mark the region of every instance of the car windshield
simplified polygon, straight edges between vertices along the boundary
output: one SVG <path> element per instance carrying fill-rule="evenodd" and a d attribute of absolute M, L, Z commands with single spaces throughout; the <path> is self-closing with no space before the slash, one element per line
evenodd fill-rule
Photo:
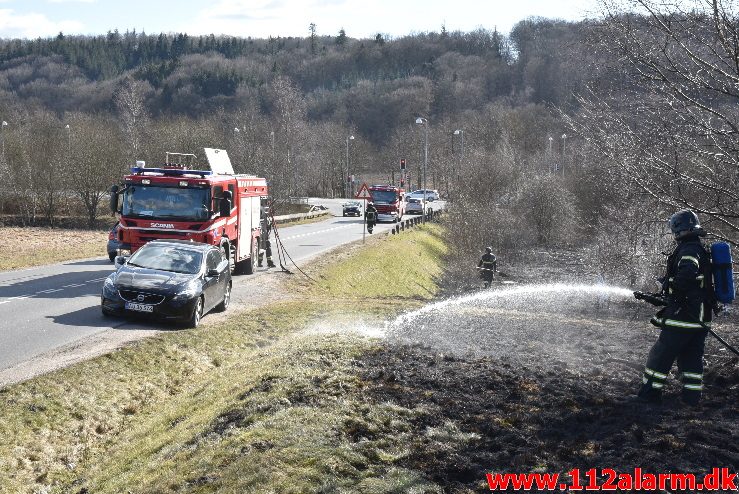
<path fill-rule="evenodd" d="M 397 199 L 397 195 L 395 191 L 387 191 L 371 190 L 370 193 L 372 197 L 373 202 L 381 204 L 387 204 L 395 202 Z"/>
<path fill-rule="evenodd" d="M 182 188 L 138 185 L 128 187 L 125 193 L 123 205 L 123 215 L 156 219 L 173 219 L 201 221 L 209 218 L 210 189 Z"/>
<path fill-rule="evenodd" d="M 132 255 L 127 263 L 132 266 L 150 269 L 167 271 L 190 274 L 194 274 L 199 272 L 202 264 L 202 253 L 195 250 L 169 245 L 147 244 Z"/>
<path fill-rule="evenodd" d="M 345 207 L 357 207 L 361 205 L 357 202 L 349 202 L 345 204 Z"/>

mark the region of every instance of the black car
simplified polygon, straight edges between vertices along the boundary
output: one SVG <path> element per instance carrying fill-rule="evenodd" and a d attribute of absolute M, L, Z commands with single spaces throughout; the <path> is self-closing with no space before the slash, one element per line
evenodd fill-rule
<path fill-rule="evenodd" d="M 349 216 L 357 216 L 357 217 L 361 216 L 361 209 L 362 207 L 360 202 L 354 201 L 350 201 L 342 204 L 343 215 L 344 217 Z"/>
<path fill-rule="evenodd" d="M 120 228 L 120 224 L 118 221 L 111 229 L 109 233 L 107 247 L 107 251 L 110 261 L 113 262 L 118 255 L 120 250 L 129 250 L 130 246 L 121 242 L 118 237 L 118 233 Z"/>
<path fill-rule="evenodd" d="M 176 240 L 158 240 L 147 243 L 123 263 L 119 269 L 104 281 L 101 298 L 101 307 L 103 315 L 147 315 L 158 319 L 182 321 L 189 327 L 197 327 L 203 315 L 212 310 L 225 311 L 229 305 L 232 285 L 229 262 L 217 247 L 207 244 Z"/>

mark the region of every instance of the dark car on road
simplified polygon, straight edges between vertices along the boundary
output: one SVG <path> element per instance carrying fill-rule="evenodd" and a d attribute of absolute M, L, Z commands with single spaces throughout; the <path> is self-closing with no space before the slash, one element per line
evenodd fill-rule
<path fill-rule="evenodd" d="M 114 262 L 115 259 L 119 254 L 121 250 L 130 250 L 130 245 L 120 242 L 118 234 L 120 228 L 120 224 L 121 223 L 117 222 L 111 229 L 108 236 L 107 251 L 110 261 Z"/>
<path fill-rule="evenodd" d="M 211 310 L 225 311 L 230 303 L 232 283 L 229 261 L 225 259 L 219 248 L 207 244 L 176 240 L 156 240 L 146 244 L 126 260 L 118 258 L 122 263 L 121 267 L 104 281 L 101 297 L 102 313 L 107 316 L 120 315 L 144 315 L 163 320 L 183 321 L 188 327 L 197 327 L 202 317 Z"/>
<path fill-rule="evenodd" d="M 342 207 L 343 215 L 344 217 L 349 216 L 357 216 L 357 217 L 361 216 L 361 211 L 362 207 L 360 202 L 356 201 L 350 201 L 343 204 Z"/>

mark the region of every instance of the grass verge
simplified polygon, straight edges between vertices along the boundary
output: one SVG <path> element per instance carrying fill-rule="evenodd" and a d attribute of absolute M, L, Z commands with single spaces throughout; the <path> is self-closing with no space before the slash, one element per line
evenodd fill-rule
<path fill-rule="evenodd" d="M 231 314 L 226 323 L 205 326 L 193 331 L 175 331 L 142 341 L 136 345 L 0 391 L 0 438 L 0 492 L 305 492 L 328 491 L 377 492 L 426 492 L 438 490 L 417 472 L 397 467 L 397 461 L 407 455 L 408 422 L 419 412 L 389 404 L 369 404 L 363 394 L 359 356 L 376 349 L 377 341 L 359 337 L 350 330 L 362 324 L 371 326 L 436 294 L 434 279 L 440 274 L 444 247 L 436 225 L 369 243 L 369 248 L 337 255 L 336 262 L 310 273 L 321 286 L 293 281 L 294 298 L 259 309 Z"/>
<path fill-rule="evenodd" d="M 35 227 L 0 227 L 0 271 L 43 265 L 72 260 L 103 256 L 107 255 L 106 248 L 108 231 L 98 230 L 79 230 Z"/>

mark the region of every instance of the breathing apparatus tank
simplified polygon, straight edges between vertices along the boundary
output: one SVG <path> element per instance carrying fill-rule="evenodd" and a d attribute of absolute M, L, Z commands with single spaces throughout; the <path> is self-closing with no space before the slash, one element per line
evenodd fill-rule
<path fill-rule="evenodd" d="M 714 290 L 717 301 L 726 304 L 732 303 L 735 299 L 735 289 L 733 277 L 733 272 L 731 250 L 729 244 L 725 242 L 716 242 L 711 245 L 712 270 Z"/>

